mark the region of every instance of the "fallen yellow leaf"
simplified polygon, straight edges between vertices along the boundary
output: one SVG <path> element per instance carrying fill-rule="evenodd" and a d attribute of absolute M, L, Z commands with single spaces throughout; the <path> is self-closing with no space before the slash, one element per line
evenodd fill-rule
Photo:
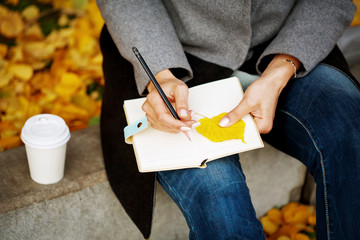
<path fill-rule="evenodd" d="M 37 23 L 33 24 L 29 27 L 30 28 L 25 29 L 24 34 L 24 38 L 26 38 L 26 40 L 33 41 L 38 41 L 43 39 L 44 37 L 41 29 L 39 24 Z"/>
<path fill-rule="evenodd" d="M 2 72 L 0 69 L 0 88 L 1 88 L 9 84 L 11 79 L 13 78 L 13 75 L 9 73 L 4 70 Z"/>
<path fill-rule="evenodd" d="M 9 11 L 5 17 L 3 17 L 0 26 L 0 33 L 4 36 L 8 38 L 15 38 L 19 36 L 23 30 L 24 28 L 24 23 L 21 16 L 18 12 L 15 12 Z"/>
<path fill-rule="evenodd" d="M 1 138 L 0 139 L 0 151 L 3 151 L 12 148 L 16 147 L 22 144 L 20 137 L 21 136 L 11 136 L 13 137 Z"/>
<path fill-rule="evenodd" d="M 29 20 L 33 20 L 38 17 L 40 12 L 39 8 L 35 5 L 31 5 L 27 7 L 21 12 L 23 13 L 21 13 L 24 18 L 29 21 Z"/>
<path fill-rule="evenodd" d="M 22 63 L 12 63 L 14 64 L 10 64 L 8 68 L 9 73 L 10 73 L 14 76 L 24 81 L 26 81 L 30 80 L 33 75 L 33 69 L 30 65 Z"/>
<path fill-rule="evenodd" d="M 219 125 L 220 120 L 226 115 L 226 113 L 222 113 L 218 115 L 210 119 L 211 118 L 203 118 L 198 121 L 202 124 L 196 128 L 196 131 L 211 141 L 216 142 L 220 142 L 233 139 L 240 139 L 245 143 L 244 137 L 245 125 L 245 121 L 241 120 L 229 127 L 224 128 L 220 126 Z"/>
<path fill-rule="evenodd" d="M 5 58 L 6 55 L 8 51 L 8 49 L 7 45 L 0 43 L 0 58 Z"/>

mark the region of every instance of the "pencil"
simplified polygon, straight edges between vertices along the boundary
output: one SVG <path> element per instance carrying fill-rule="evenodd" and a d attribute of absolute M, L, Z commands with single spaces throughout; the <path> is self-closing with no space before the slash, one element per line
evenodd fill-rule
<path fill-rule="evenodd" d="M 141 64 L 145 71 L 149 77 L 151 81 L 154 85 L 156 89 L 160 95 L 162 99 L 166 105 L 168 109 L 174 118 L 178 120 L 182 120 L 180 118 L 173 107 L 168 99 L 157 81 L 154 76 L 150 69 L 143 58 L 140 53 L 136 47 L 132 47 L 132 49 L 135 55 Z M 185 136 L 191 141 L 191 140 L 187 132 L 184 132 Z"/>

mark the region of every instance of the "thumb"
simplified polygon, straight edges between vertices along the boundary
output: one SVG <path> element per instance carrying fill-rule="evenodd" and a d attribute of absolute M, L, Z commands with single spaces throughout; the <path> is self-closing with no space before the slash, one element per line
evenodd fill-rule
<path fill-rule="evenodd" d="M 250 106 L 244 103 L 244 101 L 241 101 L 235 108 L 224 116 L 219 123 L 220 126 L 223 127 L 228 127 L 234 124 L 239 121 L 243 117 L 247 114 L 251 112 L 251 110 L 252 110 Z"/>

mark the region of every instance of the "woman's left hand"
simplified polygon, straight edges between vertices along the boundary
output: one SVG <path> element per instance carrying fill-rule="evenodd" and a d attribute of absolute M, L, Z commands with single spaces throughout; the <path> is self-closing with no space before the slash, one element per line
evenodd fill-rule
<path fill-rule="evenodd" d="M 252 114 L 256 123 L 260 133 L 267 133 L 271 131 L 275 114 L 278 99 L 282 90 L 294 74 L 294 67 L 288 62 L 281 60 L 282 59 L 289 59 L 295 63 L 297 70 L 300 66 L 300 62 L 296 58 L 286 55 L 277 55 L 271 62 L 258 80 L 254 81 L 246 90 L 242 100 L 240 102 L 234 109 L 223 117 L 219 124 L 223 127 L 227 127 L 230 126 L 238 121 L 248 113 Z"/>

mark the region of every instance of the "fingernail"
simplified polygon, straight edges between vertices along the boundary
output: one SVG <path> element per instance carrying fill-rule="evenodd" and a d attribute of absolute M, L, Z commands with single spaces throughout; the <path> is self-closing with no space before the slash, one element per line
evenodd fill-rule
<path fill-rule="evenodd" d="M 223 118 L 219 123 L 220 126 L 222 127 L 226 127 L 229 122 L 229 119 L 227 118 Z"/>
<path fill-rule="evenodd" d="M 201 123 L 199 122 L 194 123 L 191 127 L 193 129 L 201 125 Z"/>
<path fill-rule="evenodd" d="M 180 130 L 183 131 L 190 131 L 192 129 L 188 127 L 181 127 Z"/>
<path fill-rule="evenodd" d="M 186 110 L 185 109 L 181 109 L 180 112 L 180 116 L 184 117 L 188 117 L 186 116 L 188 115 Z"/>

